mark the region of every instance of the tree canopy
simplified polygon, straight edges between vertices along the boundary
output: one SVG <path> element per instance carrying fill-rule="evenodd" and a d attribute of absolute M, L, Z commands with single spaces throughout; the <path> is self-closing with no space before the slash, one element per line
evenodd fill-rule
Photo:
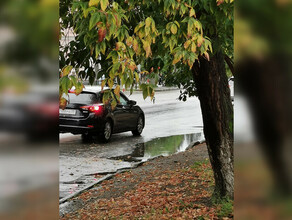
<path fill-rule="evenodd" d="M 146 74 L 160 67 L 162 72 L 178 75 L 176 84 L 180 84 L 192 95 L 194 83 L 188 80 L 190 70 L 198 57 L 202 56 L 209 60 L 212 55 L 220 51 L 231 59 L 233 55 L 233 0 L 199 0 L 195 1 L 187 0 L 121 0 L 117 1 L 101 0 L 60 0 L 60 19 L 61 37 L 65 39 L 69 31 L 73 32 L 75 37 L 67 44 L 60 46 L 60 106 L 66 105 L 66 100 L 63 95 L 68 93 L 68 90 L 74 86 L 76 94 L 81 93 L 83 86 L 82 80 L 87 79 L 92 85 L 95 79 L 104 76 L 102 87 L 107 85 L 112 89 L 116 78 L 120 78 L 120 84 L 115 87 L 115 93 L 119 95 L 120 85 L 124 87 L 132 92 L 135 84 L 139 84 L 145 98 L 149 96 L 152 100 L 154 96 L 153 85 L 140 82 L 137 65 L 141 64 L 141 72 Z M 94 68 L 98 63 L 101 67 L 97 73 Z"/>

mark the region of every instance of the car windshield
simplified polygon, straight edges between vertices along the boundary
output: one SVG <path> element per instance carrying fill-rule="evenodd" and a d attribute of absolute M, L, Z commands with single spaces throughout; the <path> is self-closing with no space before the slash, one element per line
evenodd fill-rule
<path fill-rule="evenodd" d="M 73 93 L 69 93 L 68 96 L 69 94 L 69 103 L 73 103 L 86 104 L 93 104 L 98 102 L 98 99 L 96 94 L 92 93 L 82 93 L 78 95 L 77 95 Z"/>

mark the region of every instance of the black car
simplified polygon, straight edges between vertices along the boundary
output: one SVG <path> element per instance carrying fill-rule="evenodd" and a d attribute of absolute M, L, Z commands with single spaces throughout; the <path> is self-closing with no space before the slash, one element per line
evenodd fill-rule
<path fill-rule="evenodd" d="M 104 91 L 93 92 L 89 91 L 82 91 L 82 93 L 78 95 L 73 92 L 68 93 L 69 97 L 68 104 L 64 110 L 60 109 L 59 112 L 59 132 L 64 133 L 68 132 L 74 134 L 82 134 L 82 139 L 87 140 L 94 136 L 99 136 L 102 140 L 106 142 L 110 140 L 112 134 L 121 132 L 132 131 L 133 135 L 139 135 L 142 133 L 145 123 L 145 117 L 144 113 L 140 107 L 136 105 L 136 101 L 130 100 L 121 91 L 119 101 L 112 90 L 107 90 L 112 93 L 112 97 L 115 98 L 118 104 L 113 110 L 110 103 L 104 105 L 102 101 Z"/>

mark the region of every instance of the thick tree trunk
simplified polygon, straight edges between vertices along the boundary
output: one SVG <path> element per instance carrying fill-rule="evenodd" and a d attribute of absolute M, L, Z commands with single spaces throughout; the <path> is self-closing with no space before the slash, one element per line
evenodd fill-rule
<path fill-rule="evenodd" d="M 233 110 L 224 61 L 224 56 L 221 54 L 215 54 L 208 62 L 204 57 L 200 57 L 199 60 L 194 63 L 192 70 L 193 76 L 196 84 L 198 95 L 200 101 L 204 126 L 204 133 L 208 149 L 210 161 L 214 172 L 215 186 L 214 195 L 222 198 L 225 197 L 233 198 L 234 190 L 234 167 L 233 160 L 234 162 L 233 149 Z"/>

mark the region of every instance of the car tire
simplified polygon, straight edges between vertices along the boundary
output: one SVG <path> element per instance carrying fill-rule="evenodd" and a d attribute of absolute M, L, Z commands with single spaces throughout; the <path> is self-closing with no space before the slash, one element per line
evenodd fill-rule
<path fill-rule="evenodd" d="M 102 133 L 100 133 L 100 137 L 102 141 L 106 142 L 110 142 L 109 141 L 112 135 L 112 124 L 110 120 L 107 120 L 105 123 Z"/>
<path fill-rule="evenodd" d="M 142 132 L 144 127 L 144 122 L 143 117 L 141 114 L 138 118 L 137 122 L 136 129 L 132 131 L 132 134 L 135 136 L 140 136 Z"/>
<path fill-rule="evenodd" d="M 86 143 L 87 142 L 91 142 L 93 139 L 92 135 L 90 134 L 83 134 L 81 135 L 82 141 Z"/>

